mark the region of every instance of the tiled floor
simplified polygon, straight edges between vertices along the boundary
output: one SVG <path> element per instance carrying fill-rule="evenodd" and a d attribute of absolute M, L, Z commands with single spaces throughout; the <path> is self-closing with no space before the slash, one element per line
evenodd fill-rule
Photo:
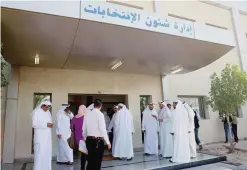
<path fill-rule="evenodd" d="M 135 156 L 133 160 L 129 162 L 130 161 L 125 160 L 121 161 L 104 161 L 102 165 L 102 169 L 105 170 L 137 170 L 156 169 L 162 167 L 168 167 L 174 165 L 178 165 L 180 164 L 171 163 L 166 159 L 160 159 L 156 156 L 143 156 L 143 153 L 138 152 L 140 153 L 135 153 Z M 19 164 L 11 165 L 3 165 L 2 170 L 32 170 L 33 164 L 34 163 L 27 163 L 23 165 Z M 53 170 L 80 170 L 80 161 L 76 159 L 73 166 L 57 165 L 56 162 L 53 162 L 52 167 Z M 203 154 L 198 154 L 198 158 L 191 161 L 194 162 L 202 160 L 208 160 L 214 158 L 216 158 L 216 156 L 209 155 Z"/>

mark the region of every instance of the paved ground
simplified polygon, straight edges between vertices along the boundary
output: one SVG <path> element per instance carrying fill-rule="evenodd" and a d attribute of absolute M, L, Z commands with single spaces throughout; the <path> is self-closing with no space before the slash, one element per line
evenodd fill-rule
<path fill-rule="evenodd" d="M 209 145 L 205 145 L 203 151 L 208 153 L 209 152 L 213 154 L 220 155 L 226 155 L 228 159 L 228 162 L 226 162 L 211 164 L 198 167 L 190 168 L 187 170 L 247 170 L 247 141 L 241 141 L 235 146 L 238 150 L 231 154 L 226 153 L 229 151 L 226 148 L 227 144 L 221 143 L 213 144 Z M 148 157 L 144 156 L 140 153 L 135 153 L 135 157 L 132 162 L 122 161 L 104 161 L 102 170 L 133 170 L 156 169 L 162 167 L 168 167 L 172 165 L 178 165 L 169 163 L 167 159 L 160 159 L 155 156 Z M 2 170 L 32 170 L 33 163 L 31 162 L 26 164 L 20 163 L 14 164 L 2 165 Z M 74 166 L 65 166 L 57 165 L 56 162 L 53 162 L 53 170 L 80 170 L 80 165 L 79 160 L 76 160 Z M 208 155 L 202 154 L 198 154 L 198 158 L 191 161 L 197 161 L 209 159 L 215 157 Z"/>
<path fill-rule="evenodd" d="M 231 146 L 229 145 L 231 144 L 220 143 L 208 145 L 205 145 L 203 150 L 205 153 L 209 153 L 219 155 L 226 155 L 229 162 L 239 164 L 243 164 L 247 165 L 247 140 L 242 140 L 244 141 L 238 141 L 240 142 L 236 144 L 236 149 L 234 153 L 229 154 L 228 151 L 227 147 Z"/>
<path fill-rule="evenodd" d="M 163 168 L 167 168 L 173 166 L 180 166 L 183 164 L 170 163 L 169 160 L 157 157 L 158 156 L 144 156 L 143 153 L 139 152 L 140 153 L 135 153 L 135 155 L 134 159 L 130 162 L 126 160 L 120 161 L 104 161 L 102 166 L 102 170 L 147 170 Z M 20 164 L 14 164 L 4 165 L 2 166 L 2 170 L 32 170 L 33 164 L 31 161 L 30 163 Z M 55 161 L 52 164 L 52 170 L 79 170 L 80 168 L 80 161 L 76 159 L 73 166 L 59 165 L 57 165 Z M 208 161 L 216 158 L 218 157 L 210 155 L 202 154 L 198 154 L 198 155 L 197 159 L 196 159 L 191 160 L 193 164 L 195 162 Z M 178 168 L 181 169 L 183 168 Z"/>
<path fill-rule="evenodd" d="M 238 141 L 240 142 L 236 144 L 236 148 L 244 151 L 247 151 L 247 140 L 240 140 L 242 141 Z M 218 143 L 214 144 L 206 144 L 205 147 L 209 147 L 207 146 L 214 147 L 226 146 L 230 146 L 230 145 L 228 142 L 227 144 L 223 143 Z"/>
<path fill-rule="evenodd" d="M 240 141 L 240 142 L 236 144 L 236 148 L 244 150 L 247 152 L 247 140 L 242 140 L 244 141 Z"/>

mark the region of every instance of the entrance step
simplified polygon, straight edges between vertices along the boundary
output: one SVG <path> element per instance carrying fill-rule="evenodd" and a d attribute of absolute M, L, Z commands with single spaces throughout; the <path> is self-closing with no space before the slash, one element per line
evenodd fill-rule
<path fill-rule="evenodd" d="M 190 163 L 170 163 L 168 159 L 160 158 L 157 156 L 145 156 L 144 157 L 143 152 L 136 152 L 134 157 L 132 161 L 123 160 L 105 161 L 102 162 L 102 170 L 179 170 L 187 168 L 191 168 L 206 165 L 212 164 L 224 161 L 226 161 L 226 157 L 224 156 L 217 156 L 199 153 L 196 159 L 192 159 Z M 52 169 L 55 170 L 76 170 L 80 169 L 80 159 L 75 159 L 74 161 L 74 165 L 70 166 L 64 165 L 60 165 L 56 164 L 56 161 L 53 161 L 52 165 Z M 22 166 L 19 166 L 20 162 L 18 165 L 19 168 L 14 168 L 14 170 L 32 170 L 33 166 L 33 162 L 25 162 L 27 163 L 22 163 Z M 2 167 L 4 168 L 1 170 L 10 170 L 10 169 Z M 17 165 L 12 165 L 16 167 Z"/>
<path fill-rule="evenodd" d="M 137 153 L 136 152 L 134 160 L 130 162 L 125 161 L 127 160 L 119 161 L 104 161 L 103 164 L 102 169 L 107 170 L 158 170 L 179 170 L 187 168 L 197 167 L 200 166 L 205 165 L 226 161 L 226 156 L 217 156 L 205 154 L 198 153 L 197 157 L 196 159 L 192 159 L 190 163 L 170 163 L 168 159 L 160 158 L 156 156 L 143 156 L 143 153 Z"/>
<path fill-rule="evenodd" d="M 238 165 L 230 164 L 223 162 L 219 162 L 221 163 L 217 163 L 205 165 L 197 167 L 189 168 L 185 170 L 247 170 L 247 166 L 243 165 Z"/>

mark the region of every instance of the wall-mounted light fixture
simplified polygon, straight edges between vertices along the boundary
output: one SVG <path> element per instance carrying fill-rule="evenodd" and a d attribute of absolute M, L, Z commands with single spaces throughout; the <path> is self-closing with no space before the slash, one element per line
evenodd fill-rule
<path fill-rule="evenodd" d="M 38 65 L 39 63 L 39 54 L 36 54 L 35 57 L 35 65 Z"/>

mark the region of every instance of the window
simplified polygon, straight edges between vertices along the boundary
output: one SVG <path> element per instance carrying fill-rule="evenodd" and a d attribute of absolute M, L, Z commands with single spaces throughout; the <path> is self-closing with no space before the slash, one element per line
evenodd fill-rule
<path fill-rule="evenodd" d="M 34 103 L 33 108 L 36 108 L 43 100 L 47 100 L 51 101 L 52 97 L 52 94 L 50 93 L 34 93 Z"/>
<path fill-rule="evenodd" d="M 202 96 L 177 96 L 183 101 L 184 101 L 190 105 L 194 111 L 199 112 L 202 119 L 204 119 L 208 118 L 207 114 L 206 113 L 206 108 L 204 102 L 204 97 Z"/>
<path fill-rule="evenodd" d="M 34 109 L 44 100 L 48 100 L 52 101 L 52 94 L 50 93 L 34 93 L 34 97 L 33 102 L 34 100 L 33 105 L 33 109 Z M 33 146 L 33 139 L 34 135 L 34 131 L 32 128 L 32 154 L 34 153 Z"/>
<path fill-rule="evenodd" d="M 243 118 L 243 114 L 242 109 L 240 106 L 238 109 L 237 107 L 235 114 L 237 118 Z M 222 119 L 223 115 L 223 113 L 219 113 L 219 118 Z"/>
<path fill-rule="evenodd" d="M 236 116 L 239 118 L 243 118 L 243 115 L 242 108 L 240 107 L 236 109 Z"/>

